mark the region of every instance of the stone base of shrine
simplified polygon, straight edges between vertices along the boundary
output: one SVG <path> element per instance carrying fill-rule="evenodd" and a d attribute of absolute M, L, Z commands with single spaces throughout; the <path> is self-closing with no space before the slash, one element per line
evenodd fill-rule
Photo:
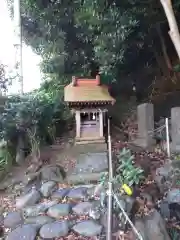
<path fill-rule="evenodd" d="M 156 143 L 154 139 L 150 138 L 152 139 L 138 138 L 137 139 L 133 141 L 133 144 L 139 147 L 146 149 L 150 149 L 154 147 L 155 143 Z"/>
<path fill-rule="evenodd" d="M 105 143 L 105 137 L 95 137 L 97 138 L 93 137 L 95 138 L 87 137 L 76 137 L 75 142 L 77 144 L 85 144 L 94 143 L 92 144 L 97 143 Z"/>

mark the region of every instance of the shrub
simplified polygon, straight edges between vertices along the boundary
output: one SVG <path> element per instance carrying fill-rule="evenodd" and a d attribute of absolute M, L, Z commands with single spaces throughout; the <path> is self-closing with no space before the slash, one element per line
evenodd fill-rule
<path fill-rule="evenodd" d="M 17 95 L 15 96 L 9 96 L 4 109 L 0 117 L 0 137 L 7 142 L 7 147 L 11 146 L 16 150 L 18 139 L 22 138 L 25 145 L 22 150 L 32 151 L 31 147 L 32 148 L 36 148 L 43 144 L 50 144 L 55 140 L 56 135 L 61 134 L 65 130 L 67 125 L 71 122 L 72 118 L 69 110 L 64 103 L 63 98 L 63 88 L 60 84 L 51 82 L 45 82 L 39 90 L 31 92 L 22 96 Z M 59 132 L 56 131 L 57 127 Z"/>

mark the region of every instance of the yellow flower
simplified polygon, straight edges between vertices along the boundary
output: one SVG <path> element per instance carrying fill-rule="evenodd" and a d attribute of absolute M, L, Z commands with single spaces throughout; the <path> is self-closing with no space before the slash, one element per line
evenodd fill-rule
<path fill-rule="evenodd" d="M 126 184 L 123 184 L 122 186 L 122 190 L 124 190 L 124 191 L 127 195 L 131 196 L 133 192 L 131 188 Z"/>

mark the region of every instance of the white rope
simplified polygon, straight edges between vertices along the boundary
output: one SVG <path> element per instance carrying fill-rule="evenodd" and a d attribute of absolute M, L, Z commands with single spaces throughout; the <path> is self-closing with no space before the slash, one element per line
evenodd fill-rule
<path fill-rule="evenodd" d="M 139 240 L 143 240 L 143 238 L 134 225 L 125 211 L 122 206 L 118 198 L 114 193 L 113 191 L 113 196 L 118 206 L 122 212 L 126 219 L 126 221 L 128 221 L 133 230 L 139 239 Z"/>
<path fill-rule="evenodd" d="M 161 132 L 166 126 L 167 125 L 163 125 L 151 131 L 148 131 L 148 133 L 152 133 Z"/>

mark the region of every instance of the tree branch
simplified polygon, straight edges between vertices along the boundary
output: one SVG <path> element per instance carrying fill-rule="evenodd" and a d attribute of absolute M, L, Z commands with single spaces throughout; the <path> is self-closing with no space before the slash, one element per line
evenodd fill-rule
<path fill-rule="evenodd" d="M 167 18 L 170 30 L 169 33 L 171 39 L 173 43 L 179 58 L 180 60 L 180 35 L 178 27 L 175 16 L 172 5 L 171 0 L 160 0 L 160 1 L 162 5 Z"/>

